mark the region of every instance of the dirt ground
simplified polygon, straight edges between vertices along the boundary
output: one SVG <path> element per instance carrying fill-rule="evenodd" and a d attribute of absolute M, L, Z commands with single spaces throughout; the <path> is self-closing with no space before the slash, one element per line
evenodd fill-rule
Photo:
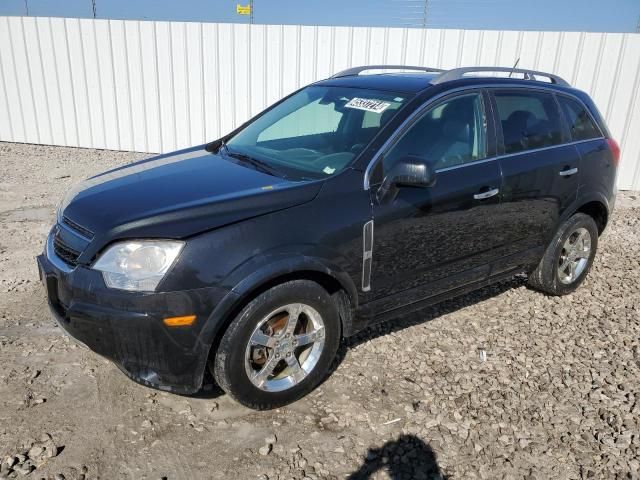
<path fill-rule="evenodd" d="M 76 182 L 94 173 L 141 158 L 141 154 L 0 143 L 0 463 L 0 478 L 72 479 L 173 479 L 228 478 L 241 479 L 364 478 L 421 479 L 525 478 L 530 479 L 639 478 L 640 462 L 640 198 L 631 193 L 619 193 L 617 209 L 603 238 L 590 277 L 576 293 L 562 298 L 548 297 L 527 289 L 522 278 L 496 285 L 365 332 L 342 348 L 340 366 L 320 388 L 292 406 L 269 412 L 256 412 L 243 408 L 215 389 L 192 398 L 163 393 L 132 383 L 113 365 L 66 337 L 49 315 L 35 263 L 63 192 Z"/>

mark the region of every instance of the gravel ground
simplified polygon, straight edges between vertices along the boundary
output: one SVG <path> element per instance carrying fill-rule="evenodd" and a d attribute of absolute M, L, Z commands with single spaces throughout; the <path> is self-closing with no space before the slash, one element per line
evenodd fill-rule
<path fill-rule="evenodd" d="M 34 259 L 42 245 L 63 192 L 85 176 L 144 157 L 140 154 L 0 143 L 0 462 L 0 477 L 60 479 L 161 479 L 236 478 L 241 479 L 364 478 L 421 479 L 526 478 L 530 479 L 639 478 L 640 466 L 640 199 L 633 194 L 619 193 L 617 210 L 603 238 L 589 279 L 575 294 L 555 299 L 527 289 L 522 278 L 499 284 L 368 331 L 343 346 L 341 363 L 331 377 L 311 395 L 289 407 L 263 413 L 246 410 L 215 389 L 190 398 L 151 390 L 129 381 L 116 367 L 64 336 L 49 315 Z"/>

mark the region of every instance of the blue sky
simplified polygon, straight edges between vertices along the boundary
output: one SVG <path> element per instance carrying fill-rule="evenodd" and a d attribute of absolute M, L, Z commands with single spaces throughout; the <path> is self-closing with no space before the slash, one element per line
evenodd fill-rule
<path fill-rule="evenodd" d="M 535 30 L 554 30 L 634 32 L 640 17 L 640 0 L 429 0 L 428 26 L 436 28 L 457 28 Z M 421 5 L 419 0 L 255 0 L 255 22 L 274 24 L 359 25 L 386 26 L 400 26 L 404 23 L 415 23 L 421 21 Z M 98 18 L 112 18 L 225 22 L 248 22 L 248 17 L 238 16 L 235 12 L 236 3 L 246 4 L 249 0 L 182 0 L 176 1 L 154 0 L 96 0 Z M 30 15 L 88 17 L 93 16 L 91 0 L 26 0 Z M 0 15 L 25 15 L 25 0 L 0 0 Z"/>

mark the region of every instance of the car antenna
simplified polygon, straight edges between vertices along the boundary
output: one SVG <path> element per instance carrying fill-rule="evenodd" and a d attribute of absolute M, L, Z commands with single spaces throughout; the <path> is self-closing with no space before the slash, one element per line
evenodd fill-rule
<path fill-rule="evenodd" d="M 508 78 L 511 78 L 513 73 L 517 66 L 520 60 L 520 57 L 518 57 L 513 67 L 512 68 L 511 72 L 509 74 Z"/>

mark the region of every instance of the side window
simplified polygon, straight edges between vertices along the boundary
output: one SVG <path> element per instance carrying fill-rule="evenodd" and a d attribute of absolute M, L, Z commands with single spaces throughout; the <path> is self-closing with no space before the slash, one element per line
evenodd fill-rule
<path fill-rule="evenodd" d="M 321 98 L 296 110 L 285 116 L 261 132 L 256 140 L 259 142 L 305 136 L 309 135 L 336 132 L 343 114 L 335 110 L 333 103 L 325 104 L 320 103 Z"/>
<path fill-rule="evenodd" d="M 486 136 L 486 120 L 482 95 L 477 93 L 458 96 L 445 101 L 430 109 L 415 123 L 408 130 L 384 157 L 383 162 L 385 172 L 389 170 L 399 159 L 407 155 L 413 155 L 421 157 L 433 163 L 435 170 L 453 166 L 486 158 L 487 147 Z"/>
<path fill-rule="evenodd" d="M 575 141 L 592 139 L 593 138 L 598 138 L 602 136 L 598 128 L 594 123 L 584 106 L 577 101 L 564 96 L 558 95 L 557 97 L 560 104 L 571 133 L 572 139 Z"/>
<path fill-rule="evenodd" d="M 534 149 L 557 145 L 562 143 L 562 129 L 557 105 L 552 94 L 536 92 L 494 92 L 499 118 L 501 122 L 505 149 L 505 153 L 509 154 Z"/>

